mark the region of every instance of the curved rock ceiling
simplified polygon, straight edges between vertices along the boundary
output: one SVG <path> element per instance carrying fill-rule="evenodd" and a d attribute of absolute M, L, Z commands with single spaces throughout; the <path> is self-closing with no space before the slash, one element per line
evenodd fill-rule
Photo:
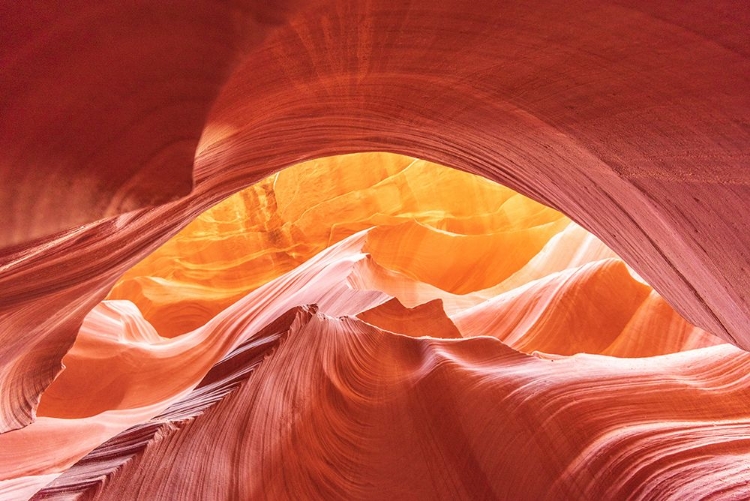
<path fill-rule="evenodd" d="M 26 498 L 54 480 L 38 497 L 70 495 L 164 499 L 286 497 L 560 498 L 747 498 L 747 349 L 750 345 L 750 188 L 750 8 L 744 2 L 689 0 L 677 6 L 642 1 L 448 2 L 257 1 L 123 4 L 104 2 L 9 2 L 0 8 L 0 332 L 0 490 L 7 499 Z M 293 178 L 293 169 L 280 172 L 272 191 L 290 197 L 286 207 L 271 207 L 266 176 L 300 162 L 361 151 L 387 151 L 425 159 L 494 180 L 566 214 L 477 189 L 452 206 L 430 207 L 428 200 L 451 199 L 421 176 L 407 177 L 429 162 L 373 154 L 364 173 L 339 156 L 320 161 L 318 178 Z M 262 208 L 234 214 L 246 224 L 242 235 L 221 233 L 236 227 L 230 213 L 189 223 L 215 203 L 261 180 L 240 196 Z M 252 256 L 216 250 L 208 230 L 227 244 L 257 249 Z M 199 267 L 217 253 L 227 256 L 209 280 Z M 413 198 L 397 211 L 392 204 L 405 185 Z M 260 464 L 251 479 L 237 469 Z M 524 253 L 496 253 L 510 244 Z"/>
<path fill-rule="evenodd" d="M 728 490 L 745 492 L 747 476 L 732 460 L 750 452 L 744 436 L 750 414 L 746 353 L 682 319 L 661 297 L 603 243 L 564 215 L 485 179 L 414 158 L 384 153 L 365 153 L 318 159 L 285 169 L 232 196 L 201 215 L 121 277 L 106 298 L 86 316 L 76 340 L 62 360 L 65 368 L 41 395 L 34 424 L 0 435 L 0 497 L 7 499 L 110 499 L 401 498 L 447 499 L 621 497 L 633 491 L 695 493 L 682 464 L 689 460 L 692 471 L 712 471 Z M 522 467 L 510 458 L 525 454 L 535 463 Z M 718 487 L 704 479 L 699 492 L 714 493 Z M 599 468 L 613 469 L 611 476 L 590 473 Z M 692 445 L 675 453 L 672 448 L 686 440 Z M 649 477 L 640 484 L 629 479 L 632 475 Z"/>

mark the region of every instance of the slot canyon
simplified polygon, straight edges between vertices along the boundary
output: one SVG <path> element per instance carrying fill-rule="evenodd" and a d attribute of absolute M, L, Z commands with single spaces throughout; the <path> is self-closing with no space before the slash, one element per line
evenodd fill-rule
<path fill-rule="evenodd" d="M 123 500 L 388 499 L 421 500 L 750 499 L 750 31 L 750 3 L 726 0 L 646 1 L 329 0 L 112 2 L 30 0 L 0 5 L 0 432 L 0 500 Z"/>

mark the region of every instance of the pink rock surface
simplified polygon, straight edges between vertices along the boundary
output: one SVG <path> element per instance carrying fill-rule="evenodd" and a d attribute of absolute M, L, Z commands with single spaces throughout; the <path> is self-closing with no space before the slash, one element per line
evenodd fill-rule
<path fill-rule="evenodd" d="M 138 456 L 101 496 L 120 499 L 136 471 L 145 496 L 284 495 L 289 484 L 299 495 L 334 494 L 334 481 L 363 496 L 396 496 L 395 483 L 431 497 L 747 497 L 747 362 L 745 353 L 712 337 L 750 349 L 750 127 L 750 4 L 725 0 L 690 0 L 677 7 L 642 0 L 513 2 L 467 1 L 356 2 L 316 0 L 265 5 L 255 1 L 146 4 L 16 2 L 0 7 L 0 332 L 0 493 L 8 499 L 27 497 L 97 445 L 188 397 L 212 365 L 247 341 L 236 332 L 246 327 L 255 335 L 290 309 L 317 302 L 322 313 L 310 315 L 250 377 Z M 654 294 L 622 264 L 614 266 L 629 290 L 644 300 L 619 303 L 606 286 L 617 322 L 585 325 L 593 337 L 570 336 L 575 348 L 546 330 L 516 329 L 498 311 L 530 321 L 561 317 L 566 305 L 543 294 L 607 279 L 601 270 L 567 288 L 544 275 L 579 276 L 586 260 L 610 259 L 609 251 L 575 233 L 557 235 L 583 246 L 559 255 L 553 241 L 539 242 L 537 257 L 489 275 L 479 291 L 431 275 L 439 256 L 404 264 L 403 254 L 385 247 L 365 257 L 362 236 L 298 271 L 301 282 L 268 284 L 264 314 L 246 301 L 174 342 L 162 339 L 127 304 L 99 304 L 122 274 L 213 204 L 271 173 L 305 160 L 358 151 L 387 151 L 406 154 L 485 176 L 562 211 L 602 240 L 661 295 Z M 459 331 L 478 340 L 413 340 L 348 317 L 395 298 L 405 306 L 396 315 L 415 322 L 413 309 L 437 299 Z M 204 446 L 232 411 L 258 425 L 266 435 L 231 433 L 205 456 L 229 463 L 183 491 L 178 487 L 200 459 L 189 451 Z M 180 364 L 155 355 L 161 345 L 166 352 L 201 361 L 162 390 L 149 386 Z M 300 461 L 289 468 L 289 483 L 270 475 L 301 435 Z M 484 335 L 518 341 L 517 349 L 568 354 L 588 350 L 605 354 L 531 357 Z M 408 250 L 432 239 L 414 228 L 396 239 Z M 82 383 L 93 369 L 110 369 L 123 381 Z M 262 468 L 255 478 L 231 477 L 232 468 L 252 463 Z M 301 409 L 301 428 L 283 428 L 283 418 Z M 333 362 L 314 365 L 292 346 Z M 677 350 L 693 351 L 621 361 L 604 355 L 655 356 Z M 356 428 L 368 415 L 378 437 Z M 517 421 L 488 422 L 498 409 Z M 152 466 L 168 457 L 174 468 L 163 473 Z M 373 439 L 376 447 L 349 447 L 357 439 Z M 499 483 L 499 472 L 512 471 L 513 483 Z M 372 388 L 393 390 L 393 404 Z M 525 454 L 537 461 L 504 463 Z M 399 370 L 372 370 L 388 362 Z"/>
<path fill-rule="evenodd" d="M 317 308 L 299 308 L 288 313 L 212 370 L 207 379 L 184 401 L 150 423 L 131 430 L 98 448 L 33 499 L 119 499 L 133 495 L 146 499 L 255 499 L 314 498 L 337 499 L 540 499 L 585 498 L 682 499 L 709 496 L 738 499 L 749 495 L 746 460 L 750 455 L 749 355 L 728 345 L 646 359 L 621 359 L 591 355 L 539 358 L 522 354 L 489 337 L 464 340 L 416 338 L 388 333 L 350 317 L 336 319 L 317 312 Z"/>

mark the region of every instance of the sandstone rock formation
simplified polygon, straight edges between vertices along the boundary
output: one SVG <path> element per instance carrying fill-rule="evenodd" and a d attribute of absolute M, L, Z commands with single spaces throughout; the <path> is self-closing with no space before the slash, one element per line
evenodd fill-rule
<path fill-rule="evenodd" d="M 264 473 L 248 480 L 227 466 L 205 484 L 182 477 L 199 457 L 184 452 L 207 437 L 223 411 L 269 422 L 259 428 L 280 438 L 270 449 L 234 428 L 214 457 L 277 468 L 285 446 L 303 436 L 300 462 L 289 469 L 289 483 L 300 495 L 466 497 L 745 497 L 746 369 L 750 313 L 750 156 L 750 8 L 741 2 L 690 0 L 677 7 L 641 0 L 513 2 L 466 1 L 348 2 L 342 0 L 197 2 L 126 5 L 108 1 L 54 4 L 13 1 L 0 8 L 0 288 L 0 496 L 11 499 L 45 496 L 123 496 L 130 476 L 144 479 L 133 497 L 282 496 L 291 492 Z M 521 416 L 535 433 L 515 444 L 488 416 L 496 411 Z M 542 470 L 517 471 L 482 452 L 494 444 L 508 456 L 527 450 Z M 304 431 L 320 417 L 302 413 L 315 399 L 330 416 L 318 444 Z M 537 205 L 457 171 L 438 171 L 431 161 L 495 180 L 546 205 Z M 299 411 L 304 427 L 283 429 L 276 417 Z M 165 476 L 149 466 L 171 454 L 176 472 Z M 361 456 L 354 438 L 374 440 L 370 456 Z M 227 196 L 242 201 L 199 216 Z M 333 363 L 315 365 L 296 348 Z M 140 450 L 130 450 L 128 432 L 137 434 Z M 274 401 L 274 385 L 291 389 Z M 354 426 L 371 423 L 375 438 Z M 393 407 L 377 391 L 391 391 Z M 368 460 L 374 476 L 360 476 Z"/>
<path fill-rule="evenodd" d="M 567 430 L 566 419 L 600 428 L 603 438 L 612 426 L 633 430 L 631 440 L 645 440 L 652 431 L 635 415 L 652 412 L 651 419 L 693 423 L 658 433 L 700 437 L 696 451 L 718 440 L 717 457 L 695 468 L 718 468 L 726 484 L 742 491 L 747 472 L 734 469 L 728 458 L 745 451 L 740 436 L 750 408 L 745 402 L 744 353 L 681 318 L 659 295 L 597 239 L 560 214 L 489 181 L 420 160 L 388 154 L 362 154 L 304 163 L 272 176 L 210 209 L 125 275 L 85 319 L 76 340 L 63 359 L 65 368 L 43 393 L 34 424 L 0 435 L 1 498 L 237 499 L 305 497 L 490 498 L 620 496 L 632 489 L 633 467 L 650 468 L 613 437 L 582 441 L 564 432 L 538 432 L 521 442 L 496 422 L 502 414 Z M 506 458 L 519 455 L 530 439 L 538 451 L 532 455 L 548 476 L 535 478 L 533 490 L 505 461 L 489 460 L 489 449 Z M 572 459 L 581 454 L 600 456 L 610 446 L 625 456 L 616 476 L 598 478 Z M 529 402 L 527 410 L 515 410 L 512 397 L 542 402 L 546 397 L 528 383 L 542 380 L 564 408 L 579 399 L 593 403 L 567 412 Z M 666 476 L 655 469 L 643 492 L 674 491 L 685 482 L 684 474 L 673 476 L 684 456 L 675 456 Z M 671 442 L 656 440 L 645 447 L 662 468 Z M 686 395 L 697 390 L 715 410 L 703 416 Z M 651 384 L 666 392 L 652 399 L 636 397 Z M 295 187 L 309 185 L 316 178 L 319 189 L 302 198 Z M 483 403 L 467 419 L 461 410 L 474 398 Z M 618 393 L 609 389 L 626 375 L 633 380 Z M 298 444 L 268 449 L 264 441 Z M 463 387 L 465 403 L 450 397 Z M 248 427 L 256 415 L 267 424 Z M 366 174 L 346 182 L 359 167 Z M 594 394 L 574 389 L 591 384 Z M 281 457 L 294 453 L 294 467 Z M 213 464 L 234 465 L 213 472 Z M 614 414 L 604 408 L 625 405 Z M 403 335 L 418 339 L 404 345 Z"/>

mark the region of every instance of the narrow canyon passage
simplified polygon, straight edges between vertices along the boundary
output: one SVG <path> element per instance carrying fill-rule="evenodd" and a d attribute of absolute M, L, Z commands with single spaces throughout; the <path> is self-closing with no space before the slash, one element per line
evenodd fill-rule
<path fill-rule="evenodd" d="M 740 464 L 750 453 L 749 355 L 683 319 L 668 303 L 601 241 L 558 212 L 488 180 L 422 160 L 388 153 L 363 153 L 317 159 L 280 171 L 208 210 L 121 277 L 104 300 L 88 314 L 56 380 L 43 392 L 34 424 L 0 435 L 1 499 L 284 499 L 289 498 L 360 499 L 531 499 L 649 497 L 686 498 L 747 493 L 747 469 Z"/>
<path fill-rule="evenodd" d="M 439 0 L 175 0 L 151 2 L 21 0 L 0 4 L 0 501 L 38 499 L 194 500 L 299 499 L 750 499 L 748 459 L 750 293 L 750 3 L 733 0 Z"/>

